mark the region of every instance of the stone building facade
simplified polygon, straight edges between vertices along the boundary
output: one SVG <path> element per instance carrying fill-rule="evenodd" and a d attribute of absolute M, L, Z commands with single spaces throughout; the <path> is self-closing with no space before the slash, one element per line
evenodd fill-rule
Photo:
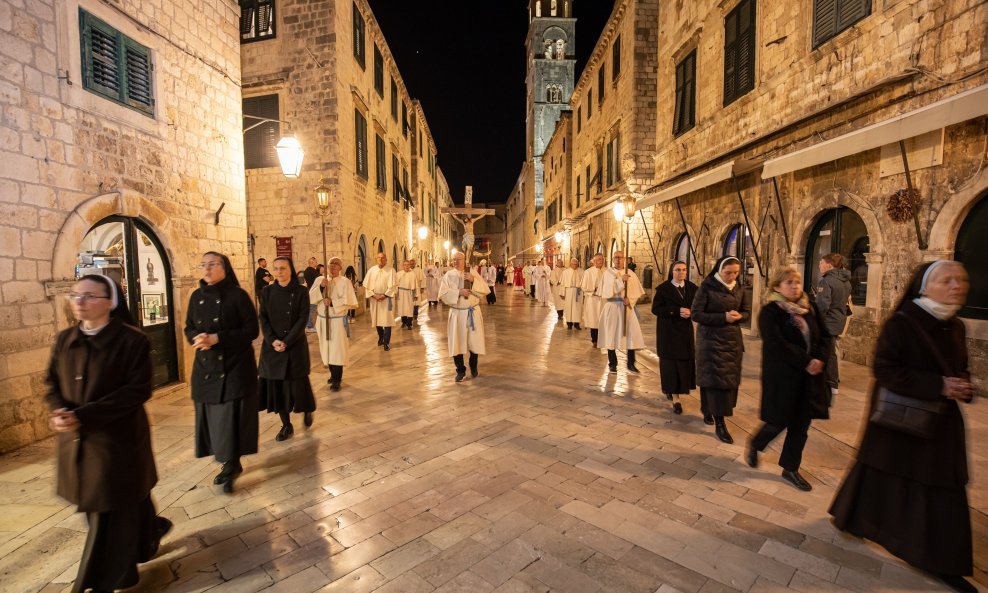
<path fill-rule="evenodd" d="M 475 242 L 474 262 L 484 259 L 496 265 L 504 265 L 507 260 L 507 234 L 506 213 L 507 207 L 505 203 L 492 204 L 475 203 L 472 207 L 494 209 L 494 214 L 483 217 L 474 226 Z"/>
<path fill-rule="evenodd" d="M 553 260 L 570 254 L 569 235 L 564 236 L 563 232 L 559 232 L 560 242 L 556 242 L 556 230 L 562 226 L 562 222 L 573 214 L 575 199 L 572 188 L 573 149 L 572 120 L 572 111 L 564 111 L 559 120 L 543 155 L 545 207 L 538 215 L 541 227 L 553 232 L 551 239 L 547 239 L 548 249 L 543 244 L 543 255 Z"/>
<path fill-rule="evenodd" d="M 47 413 L 42 404 L 44 372 L 55 334 L 71 322 L 66 296 L 79 273 L 102 273 L 123 281 L 130 306 L 154 345 L 154 381 L 159 385 L 186 378 L 192 357 L 181 334 L 185 305 L 198 277 L 196 267 L 204 250 L 229 253 L 239 274 L 248 274 L 240 104 L 239 7 L 234 0 L 195 4 L 181 1 L 9 0 L 0 5 L 0 192 L 5 215 L 0 223 L 0 452 L 48 436 Z"/>
<path fill-rule="evenodd" d="M 959 0 L 849 0 L 840 14 L 823 10 L 832 3 L 786 2 L 779 0 L 702 0 L 655 14 L 658 33 L 655 39 L 657 66 L 634 76 L 655 75 L 653 170 L 633 183 L 646 223 L 639 216 L 631 243 L 636 259 L 653 259 L 658 282 L 674 259 L 688 260 L 694 280 L 708 272 L 716 259 L 728 253 L 745 261 L 743 278 L 755 316 L 766 295 L 768 276 L 788 264 L 803 272 L 807 291 L 815 285 L 819 257 L 834 250 L 844 255 L 852 276 L 852 319 L 842 343 L 843 358 L 868 365 L 881 324 L 890 314 L 916 264 L 945 256 L 961 259 L 972 272 L 972 296 L 961 314 L 967 324 L 973 373 L 982 391 L 988 370 L 988 260 L 982 238 L 988 229 L 988 177 L 984 165 L 988 135 L 988 50 L 984 33 L 988 18 L 988 3 Z M 578 238 L 579 208 L 569 222 L 576 249 L 596 249 L 598 241 L 614 240 L 615 223 L 592 217 L 592 239 L 587 243 Z M 573 175 L 587 176 L 583 155 L 588 144 L 581 136 L 580 101 L 586 101 L 583 73 L 570 105 L 577 111 Z M 573 185 L 575 199 L 587 190 L 584 179 Z M 919 198 L 909 198 L 911 186 Z"/>
<path fill-rule="evenodd" d="M 273 131 L 247 138 L 247 168 L 248 224 L 255 256 L 272 256 L 278 249 L 276 238 L 291 238 L 290 250 L 298 263 L 313 255 L 322 260 L 321 220 L 313 188 L 321 183 L 330 189 L 331 201 L 325 220 L 329 256 L 338 255 L 362 277 L 380 250 L 387 254 L 389 261 L 407 258 L 419 250 L 416 227 L 422 224 L 425 203 L 436 190 L 429 164 L 436 165 L 437 154 L 421 106 L 412 100 L 380 28 L 366 0 L 314 2 L 282 0 L 275 3 L 274 34 L 242 46 L 244 115 L 274 113 L 284 124 L 265 124 Z M 268 144 L 290 130 L 305 149 L 305 161 L 299 179 L 285 179 L 267 145 L 267 159 L 252 152 L 256 145 Z"/>

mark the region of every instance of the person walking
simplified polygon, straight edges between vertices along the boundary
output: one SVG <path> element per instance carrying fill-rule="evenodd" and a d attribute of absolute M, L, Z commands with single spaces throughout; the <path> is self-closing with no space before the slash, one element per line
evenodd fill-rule
<path fill-rule="evenodd" d="M 257 263 L 258 267 L 255 272 L 254 277 L 254 294 L 256 299 L 259 301 L 261 290 L 275 280 L 267 269 L 267 262 L 266 258 L 258 258 Z"/>
<path fill-rule="evenodd" d="M 453 360 L 456 371 L 455 382 L 459 383 L 466 379 L 467 366 L 464 362 L 464 356 L 468 356 L 468 361 L 471 377 L 476 378 L 479 373 L 479 355 L 486 354 L 483 314 L 479 305 L 481 296 L 485 296 L 489 288 L 487 282 L 477 274 L 473 274 L 465 268 L 465 255 L 461 252 L 454 255 L 452 261 L 453 267 L 443 277 L 439 293 L 440 300 L 450 307 L 447 329 L 448 351 Z"/>
<path fill-rule="evenodd" d="M 88 531 L 72 593 L 104 593 L 136 586 L 139 581 L 137 564 L 149 561 L 157 552 L 162 537 L 172 528 L 172 522 L 157 515 L 150 493 L 157 481 L 148 418 L 143 404 L 151 398 L 152 367 L 150 342 L 132 320 L 122 291 L 115 282 L 102 275 L 87 275 L 77 281 L 68 297 L 74 316 L 80 322 L 58 333 L 48 364 L 45 402 L 50 411 L 49 426 L 56 434 L 56 493 L 86 515 Z"/>
<path fill-rule="evenodd" d="M 636 304 L 645 293 L 637 275 L 631 270 L 623 269 L 624 255 L 623 251 L 616 251 L 612 256 L 613 267 L 602 268 L 598 292 L 602 303 L 599 321 L 599 349 L 606 350 L 609 373 L 617 373 L 617 350 L 622 349 L 626 350 L 626 364 L 628 371 L 636 374 L 640 372 L 636 365 L 636 351 L 645 348 L 644 338 L 641 329 Z"/>
<path fill-rule="evenodd" d="M 376 329 L 378 336 L 378 346 L 383 346 L 385 351 L 389 351 L 391 335 L 395 317 L 395 307 L 394 300 L 398 293 L 397 280 L 395 270 L 387 264 L 387 257 L 383 252 L 377 254 L 377 266 L 373 266 L 367 271 L 363 284 L 369 305 L 368 309 L 371 323 Z"/>
<path fill-rule="evenodd" d="M 294 265 L 289 257 L 277 257 L 272 264 L 272 271 L 276 281 L 262 291 L 259 319 L 263 338 L 260 355 L 259 374 L 259 408 L 270 413 L 278 413 L 283 425 L 274 439 L 279 442 L 291 437 L 294 432 L 289 413 L 302 413 L 305 427 L 311 426 L 316 405 L 309 379 L 310 367 L 310 358 L 305 329 L 309 308 L 309 291 L 296 281 Z M 313 278 L 314 285 L 319 278 Z"/>
<path fill-rule="evenodd" d="M 673 412 L 678 415 L 682 414 L 683 409 L 680 396 L 687 394 L 696 387 L 696 371 L 694 329 L 691 317 L 691 309 L 698 287 L 687 279 L 687 267 L 685 262 L 675 261 L 670 270 L 670 278 L 656 288 L 650 311 L 656 316 L 657 329 L 656 334 L 661 387 L 667 398 L 673 402 Z"/>
<path fill-rule="evenodd" d="M 562 272 L 558 290 L 563 300 L 564 317 L 567 328 L 580 330 L 583 308 L 583 300 L 581 296 L 581 289 L 584 271 L 579 267 L 579 261 L 575 258 L 570 258 L 570 267 Z"/>
<path fill-rule="evenodd" d="M 584 308 L 581 316 L 583 325 L 590 330 L 590 337 L 593 347 L 597 349 L 600 319 L 603 303 L 600 293 L 600 285 L 603 277 L 604 261 L 604 255 L 598 253 L 592 259 L 592 266 L 585 270 L 582 279 L 581 288 L 584 304 Z"/>
<path fill-rule="evenodd" d="M 799 473 L 803 451 L 812 419 L 828 419 L 831 397 L 823 375 L 824 367 L 826 331 L 822 327 L 814 307 L 802 288 L 802 276 L 794 268 L 786 267 L 777 272 L 769 283 L 769 296 L 758 317 L 758 327 L 762 342 L 761 371 L 762 386 L 760 416 L 763 424 L 748 443 L 745 458 L 748 465 L 753 468 L 758 466 L 758 455 L 775 438 L 785 430 L 786 434 L 779 462 L 783 478 L 799 490 L 808 491 L 813 487 Z"/>
<path fill-rule="evenodd" d="M 750 316 L 750 312 L 744 304 L 744 286 L 736 281 L 740 272 L 741 263 L 736 257 L 723 257 L 717 261 L 712 271 L 699 286 L 691 308 L 691 316 L 698 325 L 697 334 L 697 362 L 701 401 L 701 410 L 705 424 L 715 425 L 715 433 L 718 439 L 729 444 L 734 442 L 726 426 L 725 417 L 732 416 L 737 402 L 744 346 L 739 323 Z"/>
<path fill-rule="evenodd" d="M 971 403 L 974 393 L 970 378 L 965 326 L 955 315 L 965 303 L 969 287 L 969 277 L 960 262 L 940 260 L 918 267 L 894 313 L 880 330 L 874 357 L 873 371 L 875 380 L 871 395 L 870 419 L 865 428 L 854 465 L 846 475 L 829 510 L 838 528 L 858 537 L 870 539 L 909 564 L 938 576 L 944 583 L 956 591 L 971 592 L 978 590 L 963 577 L 972 575 L 973 559 L 970 513 L 966 489 L 968 478 L 965 425 L 959 403 Z M 882 412 L 887 400 L 899 398 L 913 407 L 913 412 L 931 424 L 910 432 L 908 425 L 888 420 Z"/>
<path fill-rule="evenodd" d="M 195 454 L 197 458 L 213 455 L 223 466 L 213 484 L 222 485 L 225 493 L 232 492 L 235 478 L 242 472 L 241 456 L 257 453 L 258 437 L 258 406 L 257 367 L 252 343 L 259 333 L 257 312 L 247 293 L 242 290 L 228 257 L 216 252 L 205 252 L 199 265 L 203 277 L 188 303 L 184 334 L 195 351 L 190 384 L 192 398 L 195 403 Z"/>
<path fill-rule="evenodd" d="M 839 373 L 837 350 L 838 341 L 845 331 L 848 321 L 850 291 L 851 293 L 850 272 L 843 268 L 843 257 L 838 253 L 830 253 L 822 257 L 818 265 L 821 276 L 817 284 L 813 295 L 819 317 L 826 331 L 826 337 L 824 337 L 826 382 L 834 396 L 838 395 Z"/>
<path fill-rule="evenodd" d="M 396 283 L 397 289 L 395 301 L 395 310 L 397 314 L 401 319 L 401 329 L 413 329 L 413 324 L 415 303 L 417 302 L 417 290 L 418 278 L 411 269 L 410 260 L 406 260 L 401 263 L 403 269 L 397 272 L 396 277 Z"/>
<path fill-rule="evenodd" d="M 341 275 L 342 259 L 338 257 L 332 257 L 329 262 L 330 276 L 319 279 L 309 292 L 310 301 L 318 304 L 318 320 L 316 326 L 319 339 L 320 353 L 323 364 L 327 366 L 330 373 L 328 381 L 331 391 L 340 391 L 344 367 L 349 365 L 349 312 L 356 307 L 358 303 L 353 285 L 349 280 Z"/>

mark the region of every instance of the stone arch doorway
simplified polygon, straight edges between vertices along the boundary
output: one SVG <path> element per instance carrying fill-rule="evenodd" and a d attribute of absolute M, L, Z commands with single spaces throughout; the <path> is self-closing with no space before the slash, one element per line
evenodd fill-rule
<path fill-rule="evenodd" d="M 177 381 L 179 364 L 176 340 L 176 312 L 172 282 L 171 262 L 162 244 L 148 223 L 137 217 L 111 215 L 97 222 L 80 241 L 75 272 L 77 278 L 89 274 L 102 275 L 113 279 L 121 285 L 132 315 L 151 343 L 152 371 L 152 387 L 158 387 Z"/>
<path fill-rule="evenodd" d="M 823 256 L 833 252 L 840 253 L 846 262 L 845 267 L 851 274 L 851 300 L 854 305 L 865 306 L 868 300 L 869 286 L 869 264 L 865 256 L 871 252 L 871 241 L 865 222 L 855 210 L 845 206 L 841 206 L 823 211 L 813 225 L 807 238 L 804 265 L 804 290 L 810 294 L 820 277 L 818 263 Z"/>
<path fill-rule="evenodd" d="M 583 257 L 582 266 L 586 268 L 590 266 L 590 257 L 591 259 L 590 247 L 588 244 L 584 249 Z"/>
<path fill-rule="evenodd" d="M 681 261 L 687 263 L 687 279 L 699 285 L 700 277 L 700 273 L 695 259 L 692 253 L 691 238 L 687 233 L 683 232 L 679 236 L 674 243 L 674 247 L 672 255 L 672 262 Z"/>
<path fill-rule="evenodd" d="M 729 256 L 737 258 L 741 263 L 742 267 L 739 280 L 745 288 L 743 300 L 746 310 L 753 313 L 754 277 L 756 266 L 754 255 L 754 248 L 751 234 L 747 226 L 739 222 L 731 226 L 725 233 L 722 246 L 721 257 Z M 752 314 L 741 323 L 745 327 L 751 327 Z"/>
<path fill-rule="evenodd" d="M 367 268 L 367 244 L 365 235 L 361 235 L 358 240 L 357 249 L 355 260 L 357 275 L 361 280 L 366 276 Z"/>
<path fill-rule="evenodd" d="M 988 234 L 988 191 L 985 191 L 974 203 L 960 227 L 955 246 L 955 259 L 963 263 L 969 275 L 970 287 L 966 304 L 959 314 L 964 318 L 988 320 L 988 251 L 985 247 L 985 238 Z"/>
<path fill-rule="evenodd" d="M 398 258 L 397 243 L 393 246 L 391 262 L 393 268 L 397 269 L 398 263 Z"/>

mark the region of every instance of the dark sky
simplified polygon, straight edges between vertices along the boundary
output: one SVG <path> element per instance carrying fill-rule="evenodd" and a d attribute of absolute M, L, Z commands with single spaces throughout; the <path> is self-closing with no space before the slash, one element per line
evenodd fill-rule
<path fill-rule="evenodd" d="M 421 102 L 438 149 L 438 159 L 455 201 L 462 201 L 464 185 L 474 185 L 474 202 L 504 202 L 512 190 L 525 157 L 525 41 L 528 25 L 526 0 L 493 0 L 489 2 L 453 2 L 449 0 L 369 0 L 410 94 Z M 574 15 L 577 19 L 576 74 L 577 80 L 613 7 L 613 0 L 574 0 Z"/>

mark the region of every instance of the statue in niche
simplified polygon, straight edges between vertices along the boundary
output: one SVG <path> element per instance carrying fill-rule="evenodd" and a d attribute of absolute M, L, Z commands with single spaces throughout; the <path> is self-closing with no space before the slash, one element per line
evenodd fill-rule
<path fill-rule="evenodd" d="M 557 0 L 551 0 L 551 7 L 550 12 L 551 16 L 557 16 Z"/>
<path fill-rule="evenodd" d="M 559 60 L 565 59 L 565 42 L 562 38 L 556 41 L 556 49 L 555 53 L 556 55 L 556 59 L 561 59 Z"/>
<path fill-rule="evenodd" d="M 554 47 L 552 40 L 547 40 L 545 43 L 545 49 L 544 54 L 546 59 L 554 59 L 553 53 Z"/>
<path fill-rule="evenodd" d="M 147 282 L 149 286 L 154 286 L 157 282 L 158 279 L 154 277 L 154 265 L 149 257 L 146 265 L 147 273 Z"/>
<path fill-rule="evenodd" d="M 540 0 L 536 2 L 535 9 L 535 16 L 537 17 L 541 17 L 541 0 Z"/>

